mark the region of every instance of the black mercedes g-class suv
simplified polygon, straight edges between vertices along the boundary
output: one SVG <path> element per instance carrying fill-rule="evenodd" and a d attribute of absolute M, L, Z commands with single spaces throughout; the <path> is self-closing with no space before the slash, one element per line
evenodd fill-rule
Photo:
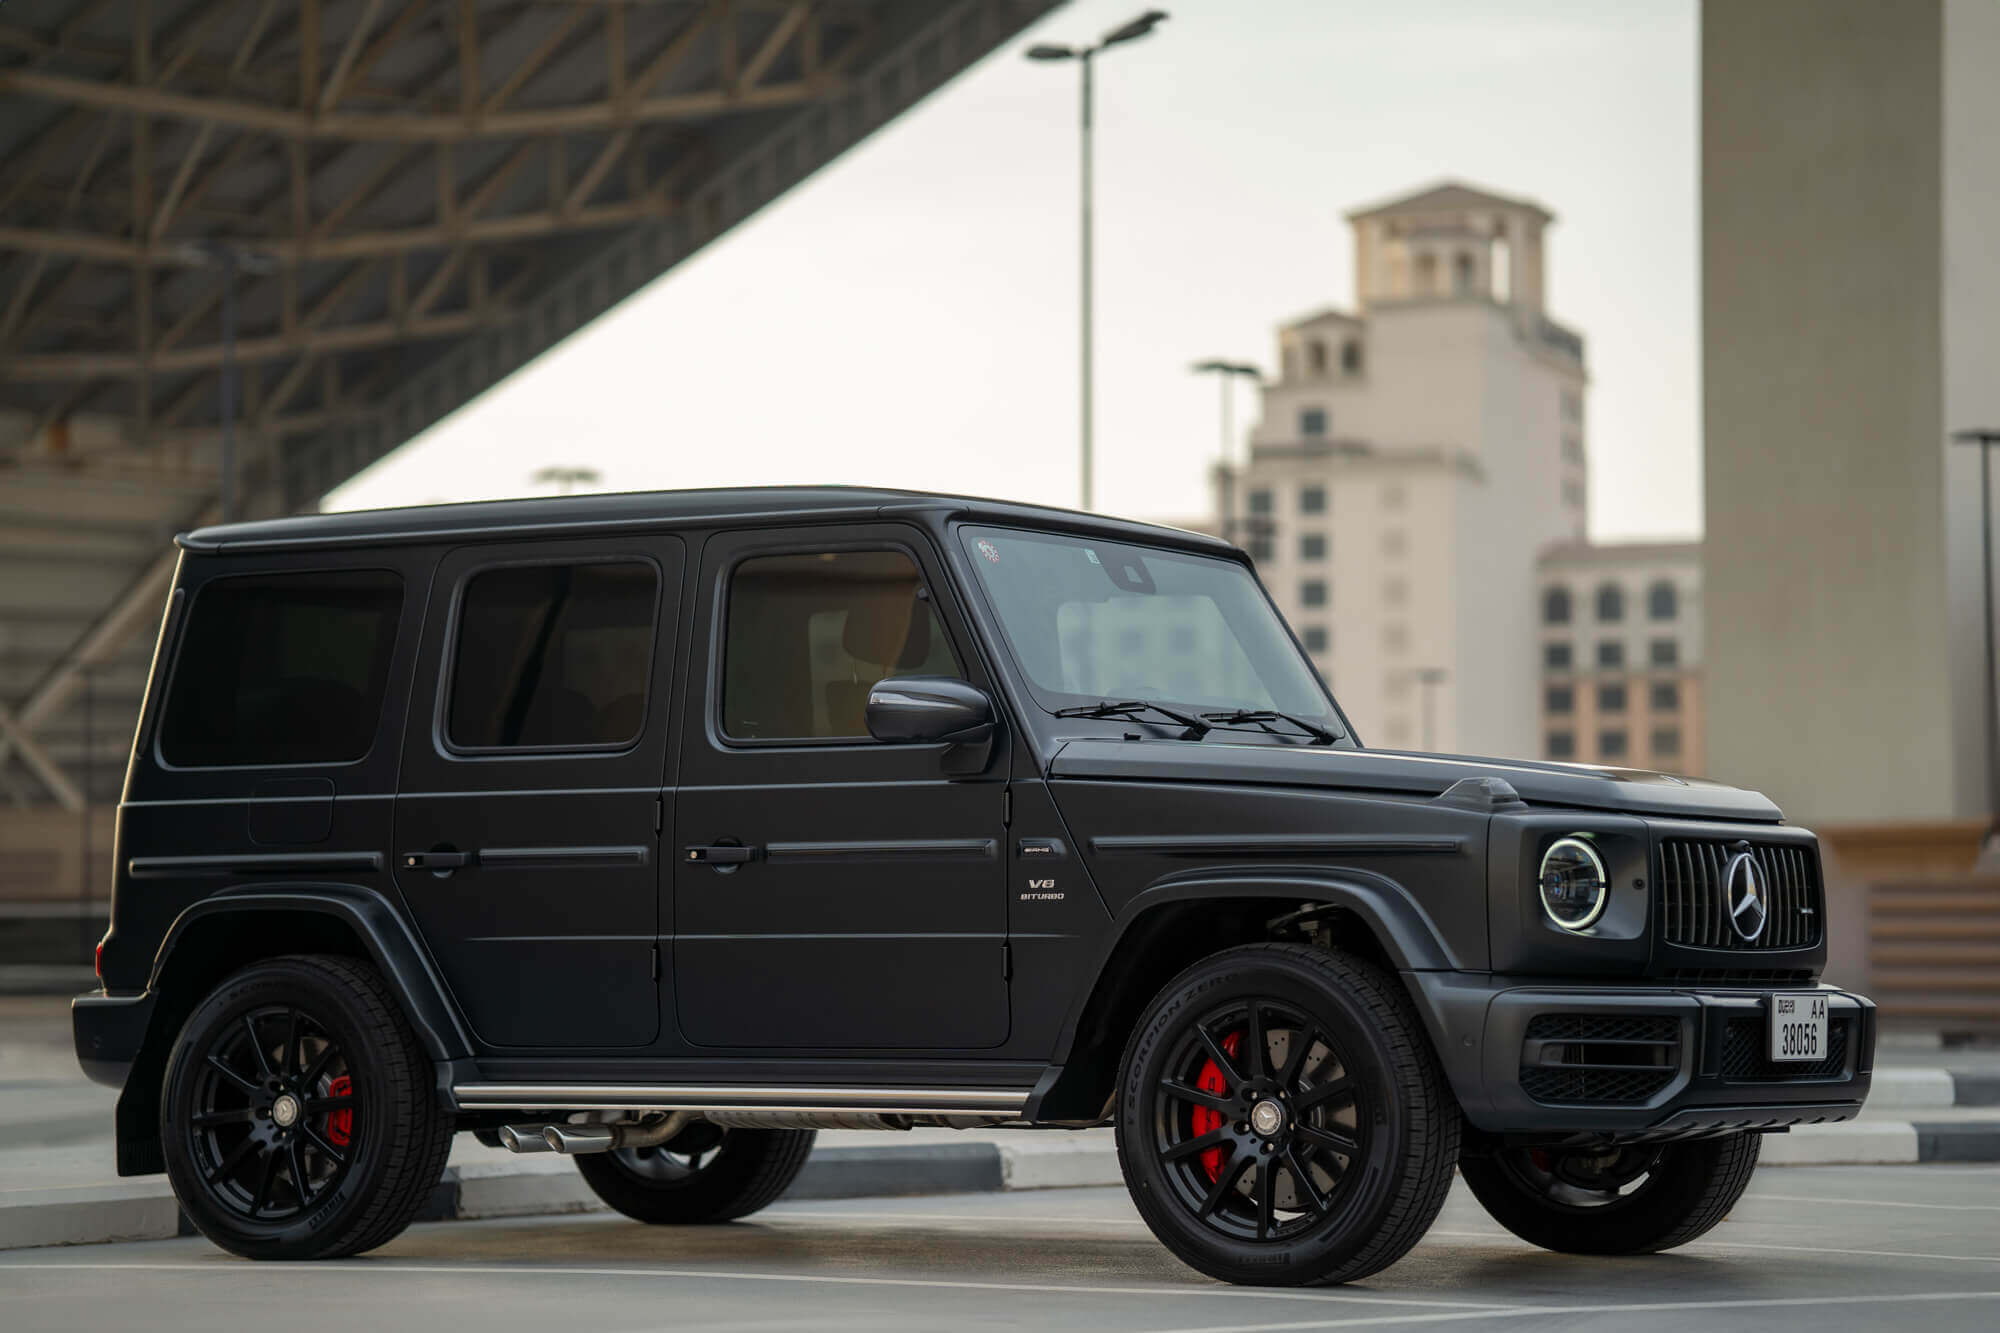
<path fill-rule="evenodd" d="M 1818 846 L 1760 795 L 1647 772 L 1366 750 L 1236 549 L 1203 536 L 1049 509 L 901 491 L 813 488 L 610 495 L 286 518 L 185 534 L 119 811 L 113 924 L 98 951 L 102 989 L 74 1002 L 76 1050 L 90 1076 L 115 1086 L 119 1172 L 167 1172 L 189 1218 L 223 1248 L 260 1259 L 352 1255 L 395 1237 L 434 1188 L 457 1130 L 515 1150 L 568 1152 L 608 1204 L 648 1223 L 740 1218 L 781 1194 L 822 1128 L 1113 1126 L 1133 1198 L 1158 1237 L 1193 1267 L 1236 1283 L 1349 1281 L 1394 1263 L 1432 1224 L 1456 1167 L 1492 1215 L 1525 1239 L 1563 1252 L 1630 1253 L 1680 1245 L 1718 1222 L 1746 1187 L 1763 1133 L 1855 1116 L 1869 1087 L 1875 1016 L 1868 1000 L 1815 982 L 1826 955 Z"/>

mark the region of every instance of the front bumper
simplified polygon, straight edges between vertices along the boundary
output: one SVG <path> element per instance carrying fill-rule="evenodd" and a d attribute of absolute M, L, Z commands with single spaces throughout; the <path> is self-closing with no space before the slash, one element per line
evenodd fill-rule
<path fill-rule="evenodd" d="M 93 1081 L 114 1088 L 123 1088 L 145 1038 L 155 1002 L 152 994 L 114 995 L 99 991 L 77 996 L 72 1000 L 72 1026 L 75 1051 L 84 1074 Z"/>
<path fill-rule="evenodd" d="M 1858 1114 L 1871 1086 L 1876 1023 L 1872 1001 L 1830 986 L 1691 988 L 1551 984 L 1538 980 L 1416 974 L 1445 1030 L 1438 1034 L 1448 1072 L 1469 1121 L 1481 1130 L 1504 1135 L 1587 1134 L 1632 1139 L 1666 1138 L 1734 1130 L 1763 1130 L 1849 1119 Z M 1829 1052 L 1817 1062 L 1773 1064 L 1763 1053 L 1770 995 L 1813 990 L 1829 999 Z"/>

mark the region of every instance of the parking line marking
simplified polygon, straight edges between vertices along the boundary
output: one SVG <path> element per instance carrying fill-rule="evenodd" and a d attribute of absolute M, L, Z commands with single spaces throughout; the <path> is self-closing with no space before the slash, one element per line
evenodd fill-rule
<path fill-rule="evenodd" d="M 1773 1201 L 1824 1204 L 1859 1205 L 1961 1211 L 2000 1211 L 2000 1205 L 1952 1204 L 1822 1196 L 1800 1196 L 1780 1194 L 1745 1195 L 1744 1202 Z"/>
<path fill-rule="evenodd" d="M 1895 1295 L 1864 1295 L 1643 1303 L 1527 1306 L 1484 1311 L 1461 1311 L 1406 1315 L 1364 1316 L 1331 1320 L 1218 1326 L 1206 1325 L 1154 1331 L 1158 1333 L 1261 1333 L 1447 1322 L 1490 1318 L 1557 1317 L 1610 1313 L 1631 1314 L 1670 1311 L 1725 1310 L 1917 1302 L 2000 1300 L 2000 1291 L 1979 1292 L 1939 1292 Z"/>
<path fill-rule="evenodd" d="M 1269 1299 L 1315 1302 L 1329 1304 L 1446 1307 L 1474 1313 L 1507 1311 L 1520 1308 L 1501 1303 L 1358 1295 L 1341 1292 L 1287 1290 L 1192 1284 L 1184 1286 L 1113 1286 L 995 1282 L 971 1280 L 898 1278 L 855 1275 L 717 1271 L 711 1270 L 514 1265 L 428 1265 L 389 1261 L 352 1260 L 340 1263 L 254 1263 L 246 1266 L 220 1257 L 206 1262 L 124 1262 L 22 1263 L 0 1262 L 0 1271 L 94 1272 L 99 1271 L 220 1273 L 224 1271 L 306 1273 L 357 1277 L 386 1273 L 472 1277 L 580 1276 L 822 1284 L 974 1290 L 1061 1295 L 1119 1295 Z"/>
<path fill-rule="evenodd" d="M 1729 1240 L 1704 1240 L 1690 1241 L 1684 1248 L 1704 1248 L 1728 1250 L 1755 1250 L 1823 1255 L 1981 1263 L 2000 1263 L 2000 1256 L 1974 1256 L 1913 1252 L 1846 1249 L 1821 1246 L 1779 1245 Z M 1513 1240 L 1511 1233 L 1504 1232 L 1448 1231 L 1432 1230 L 1428 1236 L 1460 1239 Z M 1533 1248 L 1528 1242 L 1519 1241 L 1523 1247 Z"/>

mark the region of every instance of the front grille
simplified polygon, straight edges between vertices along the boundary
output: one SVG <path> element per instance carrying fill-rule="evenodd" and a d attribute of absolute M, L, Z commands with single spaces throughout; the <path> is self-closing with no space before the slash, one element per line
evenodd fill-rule
<path fill-rule="evenodd" d="M 1544 1014 L 1532 1019 L 1525 1034 L 1519 1078 L 1522 1089 L 1531 1099 L 1546 1104 L 1643 1103 L 1671 1083 L 1679 1069 L 1680 1021 L 1672 1017 L 1593 1014 Z"/>
<path fill-rule="evenodd" d="M 1730 1018 L 1725 1028 L 1720 1063 L 1720 1077 L 1727 1082 L 1772 1082 L 1822 1080 L 1843 1077 L 1852 1019 L 1835 1019 L 1830 1023 L 1827 1054 L 1817 1062 L 1771 1062 L 1766 1047 L 1767 1028 L 1765 1018 L 1761 1017 Z"/>
<path fill-rule="evenodd" d="M 1656 975 L 1669 982 L 1712 985 L 1810 982 L 1815 978 L 1811 968 L 1672 968 Z"/>
<path fill-rule="evenodd" d="M 1817 857 L 1810 848 L 1786 844 L 1749 844 L 1767 894 L 1768 923 L 1756 941 L 1743 940 L 1731 925 L 1725 878 L 1728 862 L 1747 844 L 1718 840 L 1668 839 L 1661 842 L 1657 853 L 1658 917 L 1662 937 L 1671 944 L 1710 949 L 1764 950 L 1812 947 L 1820 942 L 1823 907 Z"/>

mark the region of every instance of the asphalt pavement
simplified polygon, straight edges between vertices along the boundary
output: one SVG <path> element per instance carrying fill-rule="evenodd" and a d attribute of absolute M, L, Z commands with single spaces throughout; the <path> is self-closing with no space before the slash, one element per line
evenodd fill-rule
<path fill-rule="evenodd" d="M 1445 1324 L 1473 1329 L 1877 1329 L 1894 1323 L 1934 1330 L 1993 1330 L 2000 1320 L 2000 1167 L 1804 1167 L 1761 1173 L 1733 1216 L 1706 1239 L 1666 1255 L 1607 1260 L 1545 1254 L 1505 1234 L 1458 1188 L 1432 1234 L 1403 1262 L 1363 1284 L 1309 1291 L 1227 1288 L 1184 1268 L 1151 1238 L 1120 1190 L 1093 1189 L 780 1204 L 744 1222 L 714 1228 L 655 1229 L 604 1214 L 421 1226 L 363 1259 L 311 1265 L 256 1264 L 227 1256 L 197 1238 L 0 1254 L 0 1321 L 11 1333 L 144 1327 L 151 1333 L 280 1328 L 292 1333 L 456 1327 L 491 1333 L 585 1327 L 595 1330 L 994 1329 L 1184 1330 L 1217 1333 Z"/>

